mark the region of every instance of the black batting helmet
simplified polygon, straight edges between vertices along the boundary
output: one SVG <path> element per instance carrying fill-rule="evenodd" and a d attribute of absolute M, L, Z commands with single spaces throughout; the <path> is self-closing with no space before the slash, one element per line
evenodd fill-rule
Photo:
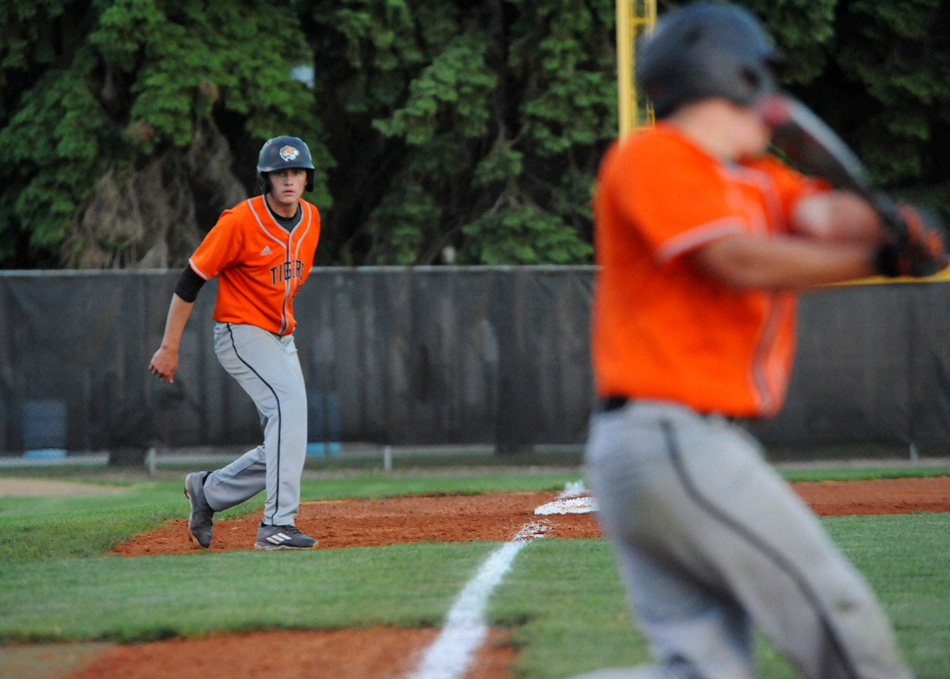
<path fill-rule="evenodd" d="M 777 74 L 783 58 L 758 20 L 746 10 L 734 6 L 701 2 L 668 12 L 657 21 L 651 33 L 647 34 L 639 45 L 636 60 L 636 75 L 639 85 L 652 102 L 657 118 L 666 117 L 685 104 L 707 98 L 720 97 L 739 105 L 750 106 L 778 89 Z"/>
<path fill-rule="evenodd" d="M 257 167 L 258 177 L 262 193 L 267 194 L 271 188 L 271 183 L 267 173 L 290 168 L 302 168 L 307 170 L 307 180 L 306 191 L 312 191 L 314 183 L 314 167 L 310 151 L 306 143 L 297 137 L 287 136 L 280 136 L 267 140 L 260 151 Z"/>

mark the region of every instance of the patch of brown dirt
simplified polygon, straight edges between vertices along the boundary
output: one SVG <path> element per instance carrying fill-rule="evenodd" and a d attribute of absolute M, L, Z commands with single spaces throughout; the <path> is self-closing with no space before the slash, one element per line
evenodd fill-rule
<path fill-rule="evenodd" d="M 820 516 L 902 514 L 918 512 L 942 513 L 950 511 L 950 477 L 934 477 L 860 481 L 825 481 L 792 484 L 794 489 Z"/>
<path fill-rule="evenodd" d="M 62 679 L 101 679 L 105 677 L 121 677 L 125 679 L 212 679 L 236 677 L 249 679 L 402 679 L 415 668 L 423 652 L 436 638 L 438 630 L 376 627 L 327 631 L 281 631 L 209 636 L 198 639 L 173 639 L 149 644 L 116 646 L 101 653 L 80 670 L 66 675 Z M 478 671 L 469 673 L 468 679 L 508 679 L 507 669 L 514 651 L 504 643 L 504 633 L 493 630 L 488 641 L 476 655 L 473 665 Z"/>
<path fill-rule="evenodd" d="M 319 548 L 363 547 L 422 542 L 509 541 L 528 521 L 536 521 L 546 527 L 548 537 L 587 538 L 600 536 L 593 514 L 572 514 L 537 517 L 534 509 L 557 498 L 557 492 L 501 493 L 466 496 L 431 495 L 375 500 L 340 500 L 302 503 L 296 524 L 303 532 L 319 540 Z M 169 522 L 155 531 L 137 536 L 115 548 L 113 553 L 125 556 L 185 553 L 203 551 L 190 542 L 186 518 Z M 215 522 L 211 551 L 247 550 L 253 548 L 260 514 L 253 514 L 234 520 Z"/>

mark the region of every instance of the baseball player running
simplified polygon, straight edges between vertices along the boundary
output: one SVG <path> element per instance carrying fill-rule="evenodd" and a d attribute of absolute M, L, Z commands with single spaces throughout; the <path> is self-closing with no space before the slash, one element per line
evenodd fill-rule
<path fill-rule="evenodd" d="M 220 470 L 187 474 L 184 491 L 190 503 L 190 531 L 193 542 L 204 549 L 211 545 L 213 514 L 241 503 L 266 489 L 266 500 L 254 547 L 261 550 L 313 549 L 318 543 L 295 527 L 307 439 L 307 407 L 304 381 L 293 336 L 296 323 L 291 303 L 310 273 L 320 232 L 318 208 L 301 198 L 305 190 L 312 190 L 314 169 L 309 148 L 299 137 L 283 136 L 268 140 L 260 151 L 257 169 L 262 193 L 224 212 L 189 261 L 177 283 L 168 314 L 163 340 L 151 361 L 149 371 L 166 382 L 172 382 L 177 369 L 180 339 L 200 288 L 208 280 L 218 275 L 218 291 L 213 315 L 215 352 L 222 366 L 252 398 L 260 415 L 264 436 L 263 443 Z"/>
<path fill-rule="evenodd" d="M 592 329 L 592 357 L 600 407 L 592 417 L 586 456 L 590 485 L 599 505 L 599 520 L 614 549 L 633 612 L 655 655 L 655 665 L 595 671 L 584 679 L 633 678 L 748 679 L 754 677 L 752 630 L 757 625 L 804 677 L 828 679 L 895 679 L 911 677 L 898 652 L 892 630 L 864 579 L 841 555 L 809 508 L 764 460 L 760 446 L 735 420 L 771 416 L 783 405 L 794 346 L 797 289 L 880 273 L 900 275 L 918 265 L 936 272 L 948 263 L 941 246 L 916 242 L 897 251 L 883 239 L 878 217 L 863 200 L 803 177 L 764 153 L 772 135 L 755 106 L 776 89 L 777 52 L 758 22 L 743 9 L 712 3 L 692 5 L 665 13 L 638 51 L 638 79 L 655 106 L 657 125 L 611 147 L 602 161 L 594 199 L 597 263 Z M 934 233 L 919 223 L 924 241 Z"/>

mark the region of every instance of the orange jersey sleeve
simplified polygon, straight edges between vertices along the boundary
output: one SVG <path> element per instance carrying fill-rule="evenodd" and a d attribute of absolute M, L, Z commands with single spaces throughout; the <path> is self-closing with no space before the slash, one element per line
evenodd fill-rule
<path fill-rule="evenodd" d="M 595 378 L 599 395 L 678 401 L 702 412 L 715 412 L 732 416 L 773 415 L 784 401 L 794 348 L 796 297 L 793 293 L 736 290 L 694 268 L 683 255 L 729 233 L 744 232 L 766 236 L 788 231 L 795 203 L 817 187 L 776 161 L 765 159 L 746 164 L 725 165 L 698 148 L 674 129 L 663 124 L 612 147 L 604 157 L 598 177 L 594 201 L 598 268 L 593 307 L 592 349 Z"/>
<path fill-rule="evenodd" d="M 320 217 L 316 206 L 301 200 L 301 222 L 289 233 L 277 224 L 266 207 L 263 196 L 256 196 L 224 212 L 188 262 L 191 268 L 206 281 L 218 275 L 218 291 L 213 317 L 220 322 L 251 324 L 279 335 L 292 334 L 296 324 L 291 304 L 300 287 L 309 275 L 320 234 Z"/>
<path fill-rule="evenodd" d="M 209 280 L 217 275 L 223 270 L 235 264 L 243 251 L 244 247 L 242 211 L 236 207 L 222 213 L 218 221 L 205 237 L 199 247 L 190 259 L 189 263 L 194 271 L 205 280 Z"/>

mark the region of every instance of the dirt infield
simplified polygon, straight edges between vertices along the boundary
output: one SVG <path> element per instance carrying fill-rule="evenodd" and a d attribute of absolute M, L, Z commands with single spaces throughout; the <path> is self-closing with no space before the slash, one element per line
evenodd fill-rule
<path fill-rule="evenodd" d="M 228 635 L 215 635 L 193 640 L 176 639 L 136 646 L 115 646 L 97 654 L 80 670 L 67 675 L 65 679 L 102 679 L 106 678 L 139 679 L 275 679 L 402 679 L 415 668 L 414 661 L 438 635 L 438 629 L 375 628 L 301 632 L 281 631 Z M 477 653 L 470 679 L 508 679 L 507 667 L 515 654 L 505 642 L 505 634 L 493 629 L 486 645 Z"/>
<path fill-rule="evenodd" d="M 365 547 L 427 541 L 456 542 L 476 540 L 507 541 L 534 515 L 534 508 L 556 499 L 556 492 L 538 493 L 504 493 L 469 496 L 432 495 L 378 500 L 346 500 L 303 503 L 296 523 L 302 531 L 319 539 L 319 548 Z M 896 480 L 800 483 L 792 485 L 819 515 L 890 514 L 950 511 L 950 477 Z M 156 531 L 138 536 L 116 548 L 114 553 L 125 556 L 187 553 L 199 550 L 188 540 L 187 519 L 178 519 L 170 522 Z M 240 519 L 216 523 L 211 551 L 246 550 L 252 548 L 260 516 L 254 514 Z M 600 536 L 593 514 L 568 514 L 544 518 L 550 522 L 548 537 L 588 538 Z"/>
<path fill-rule="evenodd" d="M 302 531 L 318 539 L 320 549 L 376 546 L 420 542 L 508 541 L 526 522 L 534 518 L 534 508 L 555 500 L 557 492 L 509 493 L 470 496 L 431 495 L 377 500 L 345 500 L 302 503 L 296 524 Z M 137 536 L 116 548 L 113 553 L 125 556 L 187 553 L 199 550 L 188 539 L 187 519 L 178 519 L 153 532 Z M 252 550 L 260 515 L 254 514 L 235 520 L 215 524 L 211 551 Z M 589 514 L 571 514 L 550 520 L 549 537 L 588 538 L 599 535 L 593 516 Z"/>
<path fill-rule="evenodd" d="M 191 640 L 175 639 L 152 644 L 118 646 L 90 651 L 79 669 L 44 676 L 67 679 L 120 676 L 132 679 L 215 679 L 219 677 L 295 677 L 349 679 L 403 677 L 438 631 L 375 628 L 360 630 L 281 632 L 213 636 Z M 433 495 L 410 498 L 311 502 L 302 504 L 297 526 L 319 539 L 321 550 L 427 541 L 510 540 L 523 524 L 534 519 L 546 523 L 546 536 L 573 539 L 595 538 L 600 535 L 593 514 L 536 516 L 533 509 L 555 499 L 558 493 L 511 493 L 470 496 Z M 823 482 L 792 484 L 819 515 L 884 514 L 950 511 L 950 477 L 877 481 Z M 188 538 L 186 519 L 176 520 L 118 546 L 113 553 L 129 557 L 163 554 L 185 554 L 197 551 Z M 506 679 L 514 651 L 506 645 L 504 632 L 495 630 L 466 679 Z M 258 515 L 216 523 L 212 551 L 252 549 Z M 292 661 L 286 663 L 267 649 L 293 648 Z"/>

